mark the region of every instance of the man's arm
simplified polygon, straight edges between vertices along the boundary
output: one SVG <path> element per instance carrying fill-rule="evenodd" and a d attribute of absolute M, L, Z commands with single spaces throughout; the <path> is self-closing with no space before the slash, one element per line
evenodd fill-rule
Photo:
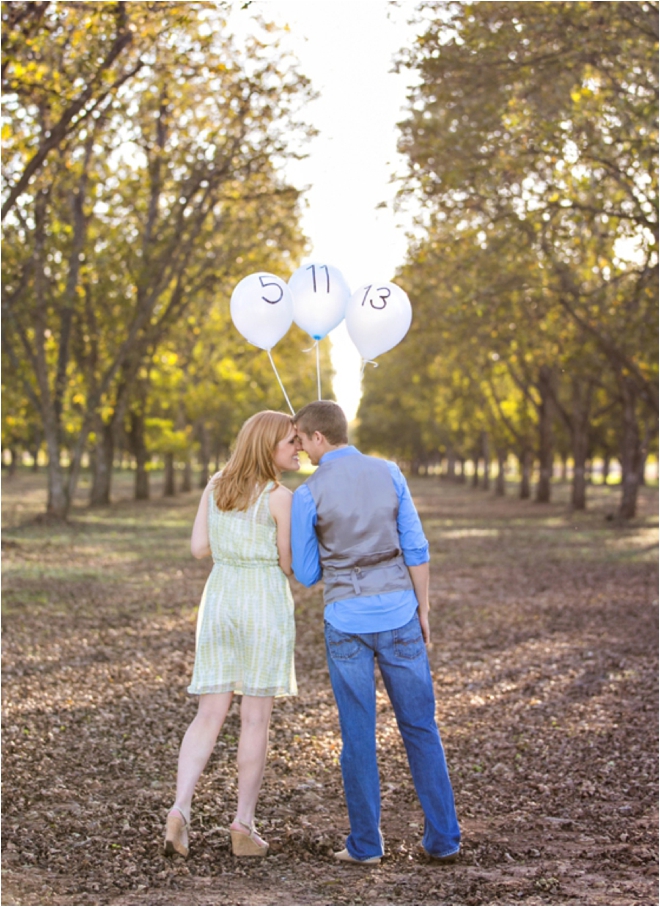
<path fill-rule="evenodd" d="M 294 575 L 299 582 L 308 587 L 318 582 L 322 577 L 317 538 L 315 529 L 317 518 L 316 508 L 312 496 L 306 486 L 302 485 L 294 492 L 291 515 L 291 544 Z"/>
<path fill-rule="evenodd" d="M 429 587 L 430 573 L 429 562 L 422 564 L 408 567 L 418 604 L 418 614 L 422 631 L 423 639 L 426 644 L 430 643 L 431 639 L 429 619 Z"/>
<path fill-rule="evenodd" d="M 405 478 L 396 464 L 387 461 L 398 498 L 399 506 L 397 517 L 397 529 L 401 548 L 406 566 L 411 567 L 429 562 L 429 546 L 418 514 L 414 504 Z"/>
<path fill-rule="evenodd" d="M 430 643 L 429 605 L 429 585 L 430 581 L 429 546 L 418 514 L 415 507 L 406 481 L 399 468 L 393 463 L 388 463 L 399 502 L 397 518 L 397 528 L 399 540 L 405 563 L 409 571 L 418 605 L 418 611 L 423 637 L 426 644 Z"/>

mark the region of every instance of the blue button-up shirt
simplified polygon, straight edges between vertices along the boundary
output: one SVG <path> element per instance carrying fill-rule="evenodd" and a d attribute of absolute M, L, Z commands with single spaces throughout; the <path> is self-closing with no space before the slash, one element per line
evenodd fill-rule
<path fill-rule="evenodd" d="M 402 590 L 378 595 L 353 597 L 330 603 L 325 607 L 324 618 L 338 630 L 349 633 L 365 633 L 392 630 L 404 625 L 411 619 L 418 606 L 414 590 Z M 312 586 L 323 577 L 315 528 L 317 520 L 316 506 L 310 490 L 303 484 L 295 492 L 293 498 L 291 536 L 294 575 L 305 586 Z M 405 479 L 397 465 L 386 460 L 399 502 L 397 529 L 405 565 L 414 566 L 429 562 L 429 547 Z M 355 447 L 347 446 L 324 454 L 319 465 L 332 459 L 359 454 Z"/>

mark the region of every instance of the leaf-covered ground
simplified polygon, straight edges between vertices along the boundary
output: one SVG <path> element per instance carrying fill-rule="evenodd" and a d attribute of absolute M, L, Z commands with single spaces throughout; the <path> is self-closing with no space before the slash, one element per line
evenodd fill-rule
<path fill-rule="evenodd" d="M 536 904 L 657 904 L 657 491 L 644 489 L 639 518 L 624 527 L 605 517 L 616 508 L 617 490 L 594 488 L 588 514 L 570 514 L 565 486 L 556 488 L 556 503 L 545 506 L 492 495 L 428 478 L 410 483 L 433 548 L 433 644 L 429 652 L 438 698 L 438 713 L 464 837 L 461 862 L 441 867 L 421 862 L 417 851 L 423 819 L 408 773 L 405 755 L 381 684 L 379 735 L 386 859 L 375 869 L 337 865 L 330 854 L 342 845 L 347 826 L 340 779 L 338 725 L 324 661 L 321 592 L 295 586 L 299 698 L 277 701 L 272 727 L 270 754 L 259 810 L 260 828 L 273 847 L 266 861 L 240 861 L 230 854 L 228 831 L 236 796 L 235 756 L 239 726 L 235 703 L 195 799 L 190 859 L 166 859 L 161 851 L 164 816 L 172 801 L 178 743 L 196 708 L 186 689 L 194 657 L 194 614 L 209 566 L 188 555 L 188 539 L 198 495 L 137 505 L 126 498 L 106 509 L 76 509 L 65 528 L 33 521 L 44 500 L 44 479 L 24 474 L 4 481 L 3 730 L 3 904 L 73 905 Z"/>

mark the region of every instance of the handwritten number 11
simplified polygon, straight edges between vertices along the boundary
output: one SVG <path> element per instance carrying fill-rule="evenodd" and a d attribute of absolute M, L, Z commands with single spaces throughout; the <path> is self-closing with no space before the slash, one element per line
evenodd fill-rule
<path fill-rule="evenodd" d="M 317 290 L 316 271 L 316 267 L 313 263 L 306 270 L 312 270 L 313 290 L 316 294 Z M 326 292 L 329 293 L 330 291 L 330 281 L 329 270 L 327 266 L 323 265 L 324 266 L 320 266 L 320 270 L 325 270 L 326 274 Z"/>

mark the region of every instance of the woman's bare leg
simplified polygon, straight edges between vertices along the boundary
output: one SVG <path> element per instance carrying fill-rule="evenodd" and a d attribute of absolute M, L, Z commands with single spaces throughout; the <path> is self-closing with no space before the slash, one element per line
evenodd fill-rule
<path fill-rule="evenodd" d="M 244 825 L 250 826 L 254 820 L 256 805 L 262 782 L 266 761 L 270 720 L 273 704 L 273 697 L 265 697 L 243 696 L 241 707 L 241 727 L 238 750 L 238 802 L 236 816 L 232 826 L 235 830 L 244 831 Z"/>
<path fill-rule="evenodd" d="M 232 701 L 233 692 L 200 695 L 197 715 L 188 728 L 181 744 L 178 763 L 176 800 L 173 808 L 178 809 L 189 823 L 192 797 L 198 780 L 210 757 Z"/>

